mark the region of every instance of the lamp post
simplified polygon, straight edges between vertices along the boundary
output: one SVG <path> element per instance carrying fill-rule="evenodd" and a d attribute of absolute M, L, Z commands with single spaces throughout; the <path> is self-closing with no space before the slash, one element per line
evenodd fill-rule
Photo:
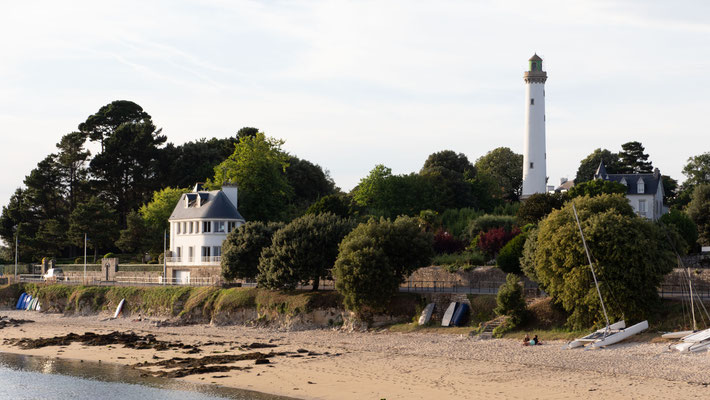
<path fill-rule="evenodd" d="M 19 235 L 19 225 L 17 225 L 16 228 L 15 253 L 14 278 L 16 279 L 17 278 L 18 260 L 18 245 L 19 239 L 18 241 Z"/>
<path fill-rule="evenodd" d="M 83 276 L 84 284 L 86 284 L 86 280 L 87 260 L 87 235 L 85 232 L 84 245 L 84 272 Z"/>

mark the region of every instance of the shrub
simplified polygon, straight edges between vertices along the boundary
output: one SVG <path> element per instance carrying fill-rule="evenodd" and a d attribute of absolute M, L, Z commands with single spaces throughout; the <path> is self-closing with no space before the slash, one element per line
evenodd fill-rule
<path fill-rule="evenodd" d="M 259 258 L 263 249 L 271 244 L 273 234 L 285 225 L 277 222 L 266 223 L 259 221 L 250 221 L 229 233 L 223 244 L 221 261 L 222 275 L 226 280 L 254 278 L 258 275 L 258 270 Z"/>
<path fill-rule="evenodd" d="M 349 310 L 360 312 L 367 308 L 375 310 L 382 309 L 398 291 L 399 284 L 416 269 L 429 265 L 433 252 L 432 244 L 433 240 L 430 233 L 422 231 L 416 219 L 408 217 L 399 217 L 394 222 L 388 219 L 372 220 L 359 225 L 343 239 L 333 271 L 337 290 L 343 295 L 344 304 Z"/>
<path fill-rule="evenodd" d="M 76 257 L 74 261 L 75 264 L 83 264 L 84 260 L 84 258 L 82 257 Z"/>
<path fill-rule="evenodd" d="M 497 266 L 504 272 L 519 275 L 521 274 L 520 259 L 522 255 L 526 239 L 526 235 L 521 233 L 512 239 L 502 247 L 496 259 Z"/>
<path fill-rule="evenodd" d="M 680 253 L 687 253 L 695 247 L 697 246 L 698 232 L 697 227 L 691 218 L 685 213 L 676 209 L 672 209 L 670 212 L 661 216 L 660 221 L 663 225 L 671 227 L 676 230 L 685 242 L 683 248 L 677 250 Z"/>
<path fill-rule="evenodd" d="M 572 203 L 576 205 L 588 248 L 594 261 L 595 270 L 603 297 L 614 300 L 605 302 L 610 319 L 645 320 L 660 302 L 657 290 L 665 275 L 674 268 L 676 260 L 662 231 L 659 226 L 635 215 L 625 196 L 604 194 L 599 196 L 575 198 L 560 210 L 553 211 L 547 218 L 540 222 L 533 254 L 525 254 L 526 262 L 534 264 L 535 276 L 542 289 L 546 292 L 569 313 L 568 324 L 575 329 L 585 328 L 603 321 L 600 304 L 572 209 Z M 526 247 L 524 254 L 530 250 Z"/>
<path fill-rule="evenodd" d="M 483 215 L 483 212 L 472 208 L 463 208 L 459 209 L 447 209 L 442 213 L 440 218 L 442 227 L 449 232 L 456 238 L 461 238 L 465 236 L 466 230 L 472 220 Z"/>
<path fill-rule="evenodd" d="M 441 229 L 434 235 L 433 247 L 436 254 L 440 254 L 447 253 L 445 254 L 457 253 L 463 250 L 467 246 L 465 241 L 458 240 L 450 233 Z"/>
<path fill-rule="evenodd" d="M 102 257 L 105 259 L 114 258 L 117 256 L 114 253 L 110 252 L 108 253 L 107 253 Z"/>
<path fill-rule="evenodd" d="M 502 228 L 494 228 L 478 236 L 476 242 L 476 246 L 480 249 L 490 258 L 494 258 L 505 244 L 520 233 L 518 227 L 508 231 L 501 227 Z"/>
<path fill-rule="evenodd" d="M 567 195 L 564 193 L 537 193 L 530 196 L 522 202 L 516 214 L 518 223 L 519 225 L 532 224 L 536 224 L 551 212 L 552 210 L 561 208 L 567 199 Z"/>
<path fill-rule="evenodd" d="M 526 304 L 522 288 L 519 283 L 519 278 L 514 274 L 508 274 L 506 277 L 506 282 L 500 286 L 496 299 L 497 306 L 494 311 L 498 315 L 504 315 L 509 317 L 509 322 L 506 328 L 515 328 L 525 321 L 527 310 Z"/>
<path fill-rule="evenodd" d="M 502 228 L 506 231 L 511 231 L 516 224 L 516 220 L 514 216 L 504 215 L 494 215 L 486 214 L 471 221 L 468 226 L 466 235 L 467 239 L 472 239 L 478 236 L 480 233 L 488 231 L 495 228 Z"/>
<path fill-rule="evenodd" d="M 313 290 L 317 290 L 320 280 L 331 276 L 331 270 L 338 255 L 338 247 L 341 241 L 354 227 L 354 223 L 350 220 L 343 219 L 331 213 L 308 214 L 296 219 L 281 229 L 274 233 L 271 245 L 262 251 L 259 262 L 259 274 L 257 278 L 259 284 L 269 288 L 278 288 L 293 289 L 298 283 L 307 284 L 312 282 Z"/>
<path fill-rule="evenodd" d="M 460 270 L 467 271 L 484 264 L 485 260 L 483 255 L 477 252 L 471 251 L 468 251 L 457 254 L 443 254 L 435 256 L 432 260 L 432 265 L 441 266 L 445 268 L 448 271 L 453 273 Z"/>

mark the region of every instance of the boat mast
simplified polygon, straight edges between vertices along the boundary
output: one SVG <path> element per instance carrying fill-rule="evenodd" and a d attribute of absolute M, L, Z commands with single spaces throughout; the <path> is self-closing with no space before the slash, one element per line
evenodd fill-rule
<path fill-rule="evenodd" d="M 575 218 L 580 234 L 582 238 L 584 249 L 589 262 L 590 268 L 592 273 L 596 288 L 601 304 L 603 312 L 605 317 L 606 323 L 605 338 L 610 330 L 610 323 L 606 309 L 599 287 L 596 275 L 593 266 L 591 258 L 587 247 L 585 238 L 583 234 L 581 226 L 576 209 L 576 208 L 573 202 L 572 206 Z"/>
<path fill-rule="evenodd" d="M 689 267 L 686 267 L 686 271 L 688 279 L 689 288 L 690 300 L 690 305 L 693 324 L 693 331 L 697 331 L 697 325 L 695 315 L 694 307 L 694 303 L 691 274 Z M 678 254 L 677 256 L 680 262 L 680 257 Z"/>

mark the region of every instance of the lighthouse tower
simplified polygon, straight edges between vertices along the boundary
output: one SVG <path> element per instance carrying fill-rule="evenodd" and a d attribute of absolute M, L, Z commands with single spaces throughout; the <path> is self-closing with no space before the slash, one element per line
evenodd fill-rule
<path fill-rule="evenodd" d="M 546 154 L 545 131 L 545 93 L 544 86 L 548 75 L 542 68 L 542 59 L 536 54 L 529 59 L 529 69 L 524 74 L 524 79 L 526 86 L 525 123 L 524 154 L 522 199 L 526 198 L 533 194 L 546 192 Z"/>

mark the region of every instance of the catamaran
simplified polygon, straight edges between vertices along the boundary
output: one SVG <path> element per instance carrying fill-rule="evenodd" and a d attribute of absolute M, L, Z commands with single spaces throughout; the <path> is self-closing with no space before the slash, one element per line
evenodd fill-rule
<path fill-rule="evenodd" d="M 567 346 L 569 349 L 581 347 L 589 344 L 588 348 L 595 349 L 611 345 L 617 343 L 643 331 L 648 328 L 648 322 L 644 321 L 627 328 L 624 320 L 611 324 L 605 306 L 591 258 L 581 226 L 576 209 L 573 202 L 572 206 L 575 218 L 582 240 L 585 251 L 589 264 L 605 318 L 606 326 L 586 336 L 571 341 Z"/>
<path fill-rule="evenodd" d="M 692 280 L 690 270 L 687 266 L 684 270 L 686 274 L 688 293 L 690 301 L 690 307 L 693 329 L 691 330 L 666 333 L 662 337 L 668 339 L 680 339 L 680 342 L 670 345 L 669 348 L 680 352 L 697 352 L 710 349 L 710 329 L 698 330 L 695 309 L 695 298 L 698 294 L 693 292 Z M 708 320 L 710 320 L 710 316 L 701 299 L 698 295 L 699 310 L 703 311 Z M 679 266 L 683 266 L 680 256 L 676 252 Z M 703 317 L 703 312 L 700 316 Z"/>

